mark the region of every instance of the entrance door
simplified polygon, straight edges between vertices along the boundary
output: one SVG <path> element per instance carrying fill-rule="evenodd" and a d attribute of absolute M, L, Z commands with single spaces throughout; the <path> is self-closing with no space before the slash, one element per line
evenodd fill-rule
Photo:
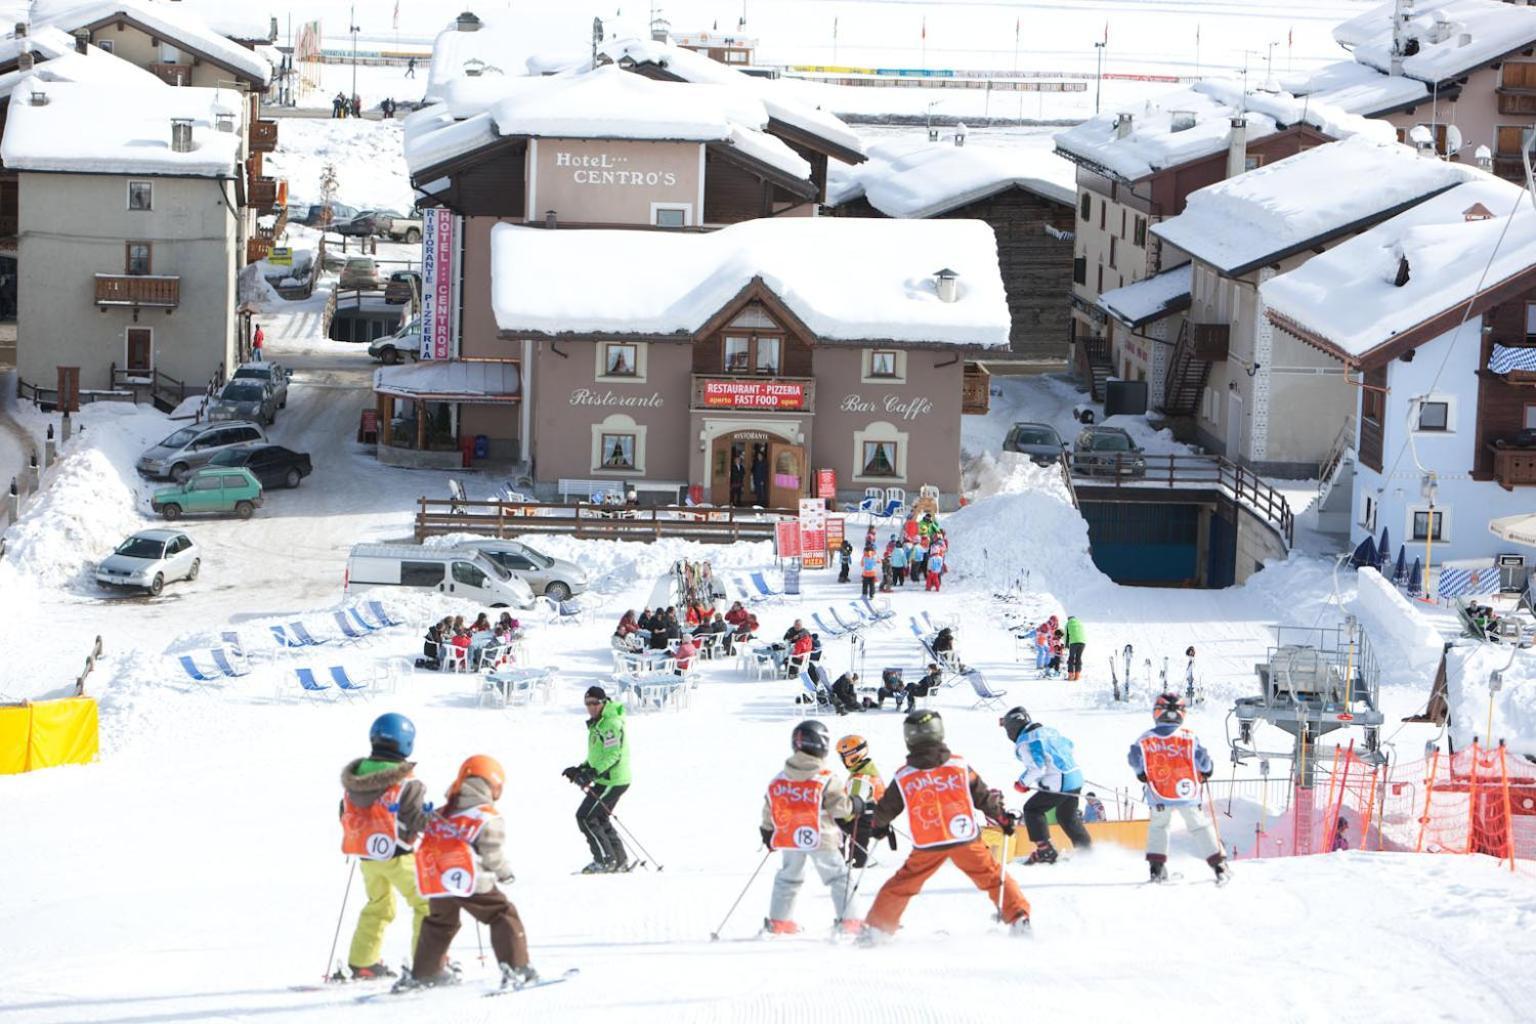
<path fill-rule="evenodd" d="M 1238 394 L 1230 392 L 1227 405 L 1226 458 L 1235 463 L 1241 459 L 1241 443 L 1243 435 L 1244 411 L 1244 402 Z"/>
<path fill-rule="evenodd" d="M 769 448 L 770 461 L 769 468 L 769 503 L 771 507 L 793 509 L 798 508 L 798 500 L 806 492 L 805 455 L 803 447 L 784 443 L 770 443 Z"/>
<path fill-rule="evenodd" d="M 127 332 L 126 355 L 126 370 L 131 373 L 146 374 L 152 370 L 152 330 L 144 328 L 129 328 Z"/>

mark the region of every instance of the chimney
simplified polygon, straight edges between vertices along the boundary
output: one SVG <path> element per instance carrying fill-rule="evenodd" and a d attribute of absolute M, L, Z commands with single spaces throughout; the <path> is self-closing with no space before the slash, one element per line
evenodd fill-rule
<path fill-rule="evenodd" d="M 1476 165 L 1482 170 L 1491 172 L 1493 164 L 1491 149 L 1485 145 L 1480 145 L 1475 149 L 1474 157 Z"/>
<path fill-rule="evenodd" d="M 1226 174 L 1227 178 L 1235 177 L 1244 173 L 1247 168 L 1246 135 L 1246 123 L 1244 115 L 1239 114 L 1231 118 Z"/>
<path fill-rule="evenodd" d="M 957 285 L 958 273 L 950 269 L 946 268 L 934 273 L 937 295 L 941 302 L 952 303 L 957 300 Z"/>
<path fill-rule="evenodd" d="M 1130 113 L 1121 113 L 1117 115 L 1115 123 L 1115 132 L 1116 138 L 1127 138 L 1132 132 L 1134 124 L 1134 116 Z"/>
<path fill-rule="evenodd" d="M 34 68 L 35 59 L 34 54 L 29 50 L 23 50 L 18 57 L 18 69 L 21 71 L 30 71 Z"/>
<path fill-rule="evenodd" d="M 1406 256 L 1400 256 L 1398 265 L 1393 283 L 1395 287 L 1402 287 L 1408 283 L 1410 279 L 1410 267 L 1409 262 Z"/>
<path fill-rule="evenodd" d="M 1395 0 L 1392 27 L 1392 41 L 1390 53 L 1390 75 L 1400 78 L 1403 74 L 1403 59 L 1408 51 L 1409 37 L 1407 33 L 1408 24 L 1413 15 L 1413 0 Z"/>
<path fill-rule="evenodd" d="M 194 150 L 192 135 L 193 121 L 189 118 L 173 118 L 171 122 L 172 126 L 172 132 L 171 151 L 179 153 L 188 153 Z"/>
<path fill-rule="evenodd" d="M 1408 138 L 1420 156 L 1432 156 L 1434 147 L 1434 135 L 1426 125 L 1418 124 L 1408 131 Z"/>
<path fill-rule="evenodd" d="M 48 102 L 48 96 L 42 89 L 34 89 L 30 92 L 29 101 L 30 105 L 35 106 L 45 106 Z"/>
<path fill-rule="evenodd" d="M 74 33 L 75 47 L 76 52 L 80 54 L 86 54 L 88 46 L 90 42 L 90 35 L 88 31 L 80 30 Z"/>
<path fill-rule="evenodd" d="M 473 32 L 478 31 L 481 27 L 481 21 L 476 15 L 469 11 L 464 11 L 458 17 L 456 23 L 457 30 L 461 32 Z"/>
<path fill-rule="evenodd" d="M 552 230 L 557 229 L 557 212 L 552 209 L 546 211 L 544 218 L 544 228 Z"/>
<path fill-rule="evenodd" d="M 16 22 L 14 29 L 14 35 L 18 38 L 25 38 L 28 34 L 28 24 L 25 22 Z"/>
<path fill-rule="evenodd" d="M 961 148 L 965 145 L 968 129 L 964 123 L 958 123 L 953 137 L 954 145 Z"/>

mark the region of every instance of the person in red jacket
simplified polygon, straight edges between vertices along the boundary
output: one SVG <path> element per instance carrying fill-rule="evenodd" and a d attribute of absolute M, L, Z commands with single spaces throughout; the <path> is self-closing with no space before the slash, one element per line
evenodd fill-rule
<path fill-rule="evenodd" d="M 255 324 L 251 344 L 253 362 L 263 362 L 264 333 L 259 325 Z"/>

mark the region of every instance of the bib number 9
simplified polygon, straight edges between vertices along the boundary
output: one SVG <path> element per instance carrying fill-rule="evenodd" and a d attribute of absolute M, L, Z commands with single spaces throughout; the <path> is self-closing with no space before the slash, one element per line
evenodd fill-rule
<path fill-rule="evenodd" d="M 465 896 L 470 895 L 474 883 L 473 875 L 465 869 L 456 867 L 444 871 L 441 878 L 443 888 L 452 896 Z"/>
<path fill-rule="evenodd" d="M 818 829 L 810 826 L 801 826 L 796 828 L 793 834 L 793 841 L 797 849 L 806 850 L 819 848 L 820 842 L 820 833 Z"/>
<path fill-rule="evenodd" d="M 365 849 L 364 858 L 372 860 L 384 860 L 389 858 L 394 852 L 397 843 L 393 836 L 383 833 L 373 833 L 368 836 L 365 842 Z"/>
<path fill-rule="evenodd" d="M 949 823 L 949 832 L 955 839 L 973 839 L 977 833 L 976 824 L 973 816 L 966 814 L 953 817 Z"/>

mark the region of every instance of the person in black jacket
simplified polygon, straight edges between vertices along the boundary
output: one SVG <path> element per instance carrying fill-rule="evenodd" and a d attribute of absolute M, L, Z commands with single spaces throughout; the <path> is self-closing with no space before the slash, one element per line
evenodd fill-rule
<path fill-rule="evenodd" d="M 938 665 L 930 663 L 927 667 L 927 673 L 918 681 L 908 686 L 908 711 L 912 710 L 916 699 L 928 697 L 932 693 L 938 690 L 942 684 L 942 673 Z"/>
<path fill-rule="evenodd" d="M 739 506 L 743 504 L 743 493 L 746 476 L 746 467 L 743 455 L 740 451 L 735 451 L 733 455 L 730 469 L 729 498 L 731 506 Z"/>
<path fill-rule="evenodd" d="M 842 674 L 832 685 L 831 692 L 835 709 L 840 716 L 852 711 L 863 711 L 857 692 L 856 687 L 859 676 L 855 673 L 850 672 Z"/>
<path fill-rule="evenodd" d="M 754 462 L 751 469 L 753 486 L 756 503 L 760 506 L 766 507 L 768 503 L 768 458 L 766 452 L 760 449 L 760 453 Z"/>
<path fill-rule="evenodd" d="M 840 562 L 839 583 L 846 583 L 850 581 L 850 572 L 853 549 L 851 543 L 845 538 L 842 542 L 839 550 Z"/>
<path fill-rule="evenodd" d="M 444 633 L 451 628 L 451 620 L 445 618 L 429 627 L 424 640 L 423 651 L 423 659 L 435 670 L 441 669 L 444 653 L 443 648 L 447 638 Z"/>

